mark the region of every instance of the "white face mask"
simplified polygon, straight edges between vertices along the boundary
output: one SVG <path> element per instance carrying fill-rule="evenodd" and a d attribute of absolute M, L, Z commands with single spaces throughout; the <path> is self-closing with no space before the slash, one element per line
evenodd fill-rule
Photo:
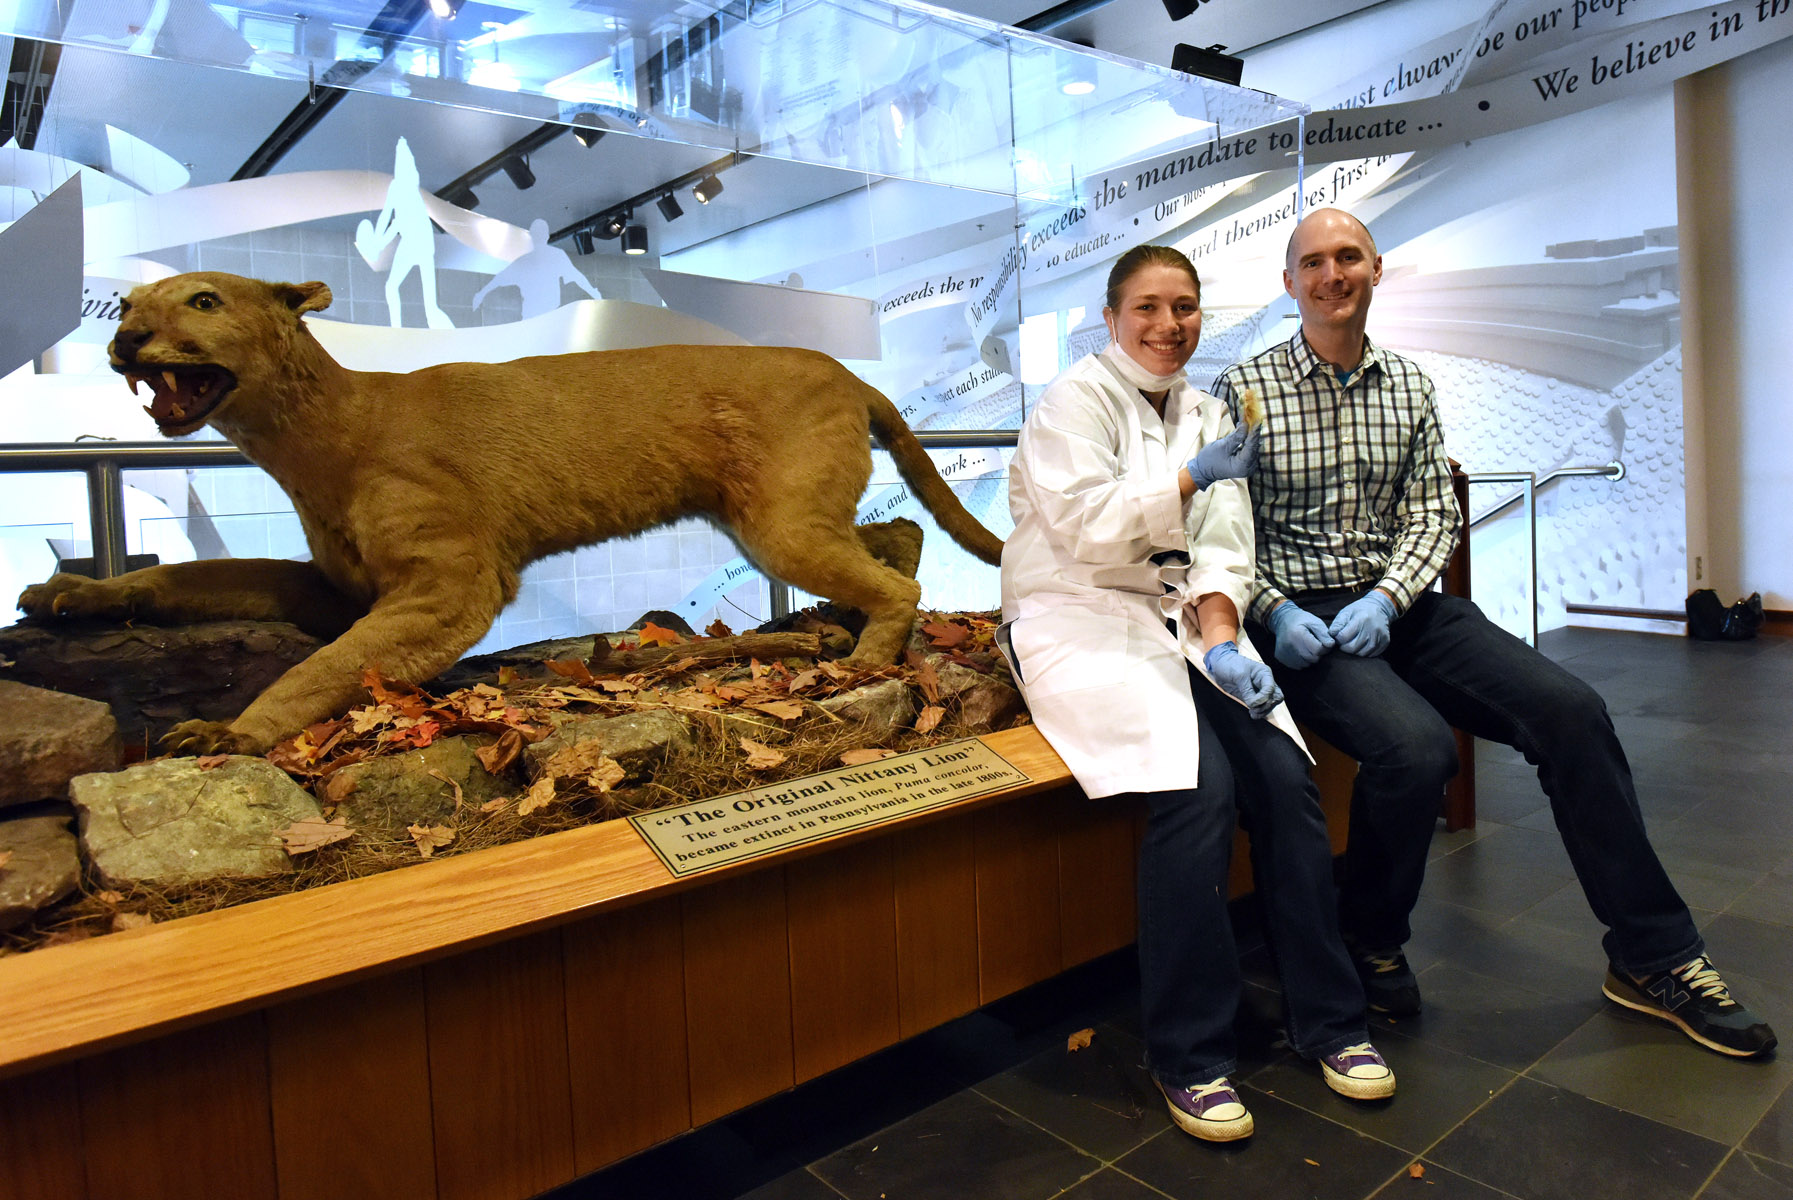
<path fill-rule="evenodd" d="M 1154 375 L 1133 359 L 1113 340 L 1101 354 L 1129 385 L 1145 392 L 1164 392 L 1186 376 L 1182 369 L 1170 375 Z"/>

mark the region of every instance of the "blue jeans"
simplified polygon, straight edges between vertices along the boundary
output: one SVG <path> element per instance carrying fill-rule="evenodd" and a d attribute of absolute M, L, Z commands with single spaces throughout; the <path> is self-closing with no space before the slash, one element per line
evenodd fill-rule
<path fill-rule="evenodd" d="M 1139 949 L 1143 1019 L 1149 1067 L 1169 1087 L 1189 1087 L 1236 1071 L 1233 1026 L 1241 989 L 1239 965 L 1227 909 L 1226 884 L 1237 807 L 1250 835 L 1256 883 L 1282 983 L 1290 1045 L 1310 1059 L 1367 1040 L 1363 992 L 1339 935 L 1330 850 L 1324 819 L 1305 757 L 1290 738 L 1228 698 L 1193 668 L 1189 677 L 1199 719 L 1199 769 L 1194 788 L 1143 794 L 1150 811 L 1138 865 Z"/>
<path fill-rule="evenodd" d="M 1368 949 L 1394 949 L 1409 940 L 1408 917 L 1418 898 L 1444 784 L 1458 769 L 1451 727 L 1516 748 L 1535 766 L 1571 862 L 1594 914 L 1609 929 L 1602 942 L 1612 965 L 1637 974 L 1676 966 L 1703 952 L 1702 938 L 1646 836 L 1630 769 L 1603 700 L 1589 685 L 1492 623 L 1468 600 L 1427 591 L 1391 625 L 1391 644 L 1381 657 L 1357 657 L 1334 650 L 1308 669 L 1289 669 L 1273 659 L 1273 636 L 1253 622 L 1247 630 L 1273 671 L 1297 720 L 1358 762 L 1340 907 L 1344 933 Z M 1328 623 L 1357 594 L 1333 593 L 1290 597 L 1300 607 Z"/>

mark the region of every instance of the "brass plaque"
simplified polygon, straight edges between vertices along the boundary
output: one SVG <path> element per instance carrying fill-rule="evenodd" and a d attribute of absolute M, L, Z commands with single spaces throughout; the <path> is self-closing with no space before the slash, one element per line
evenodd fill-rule
<path fill-rule="evenodd" d="M 900 817 L 1030 782 L 1030 778 L 978 739 L 970 738 L 935 747 L 628 817 L 671 874 L 680 877 L 756 858 L 848 831 L 878 825 Z"/>

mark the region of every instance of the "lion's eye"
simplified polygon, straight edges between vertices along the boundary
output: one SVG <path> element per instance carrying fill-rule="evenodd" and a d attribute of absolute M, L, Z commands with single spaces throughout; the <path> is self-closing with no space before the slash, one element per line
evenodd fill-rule
<path fill-rule="evenodd" d="M 202 292 L 192 297 L 189 302 L 190 306 L 200 310 L 209 310 L 218 306 L 220 302 L 219 297 L 212 293 Z"/>

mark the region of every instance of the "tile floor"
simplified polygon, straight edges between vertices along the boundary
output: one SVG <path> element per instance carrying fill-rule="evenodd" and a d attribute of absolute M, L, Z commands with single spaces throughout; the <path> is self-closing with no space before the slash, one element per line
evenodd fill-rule
<path fill-rule="evenodd" d="M 1248 904 L 1237 913 L 1251 982 L 1240 1016 L 1244 1093 L 1258 1124 L 1254 1138 L 1225 1148 L 1201 1144 L 1172 1128 L 1142 1066 L 1130 956 L 1113 955 L 549 1194 L 556 1200 L 1173 1200 L 1411 1197 L 1415 1200 L 1590 1200 L 1786 1200 L 1793 1192 L 1793 1049 L 1762 1063 L 1727 1060 L 1602 1000 L 1599 930 L 1576 885 L 1533 774 L 1516 753 L 1484 743 L 1478 750 L 1478 826 L 1438 837 L 1409 952 L 1427 1005 L 1421 1018 L 1379 1024 L 1373 1034 L 1400 1077 L 1400 1093 L 1388 1103 L 1355 1105 L 1326 1090 L 1314 1070 L 1275 1045 L 1275 986 Z M 1793 762 L 1793 637 L 1724 645 L 1612 631 L 1561 630 L 1544 635 L 1544 650 L 1602 690 L 1632 758 L 1651 835 L 1737 994 L 1790 1037 L 1793 1033 Z M 1067 1054 L 1066 1035 L 1087 1025 L 1096 1031 L 1089 1049 Z"/>

